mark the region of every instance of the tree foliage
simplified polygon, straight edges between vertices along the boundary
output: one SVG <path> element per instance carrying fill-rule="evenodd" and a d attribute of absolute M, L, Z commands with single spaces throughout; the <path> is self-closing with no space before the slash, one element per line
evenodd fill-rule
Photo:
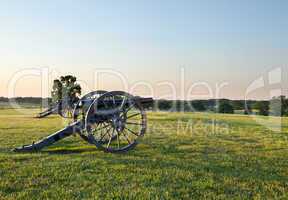
<path fill-rule="evenodd" d="M 269 101 L 257 101 L 254 106 L 254 108 L 258 110 L 258 114 L 261 115 L 268 116 L 269 114 Z"/>
<path fill-rule="evenodd" d="M 75 76 L 69 75 L 65 75 L 67 76 L 62 76 L 58 79 L 55 79 L 53 83 L 53 88 L 51 93 L 52 101 L 53 103 L 57 103 L 61 101 L 65 101 L 67 103 L 73 103 L 78 100 L 78 96 L 81 95 L 81 87 L 77 82 L 76 83 L 77 79 Z"/>
<path fill-rule="evenodd" d="M 223 100 L 219 102 L 218 112 L 221 113 L 225 113 L 232 114 L 234 113 L 234 109 L 233 107 L 228 100 Z"/>

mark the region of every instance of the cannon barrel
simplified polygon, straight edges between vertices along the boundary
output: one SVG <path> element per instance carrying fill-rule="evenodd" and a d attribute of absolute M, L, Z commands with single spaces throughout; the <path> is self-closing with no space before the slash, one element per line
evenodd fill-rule
<path fill-rule="evenodd" d="M 130 101 L 135 100 L 135 102 L 139 103 L 142 107 L 147 108 L 145 107 L 150 107 L 152 106 L 154 102 L 153 98 L 133 97 L 135 98 Z M 124 100 L 118 100 L 104 99 L 106 100 L 99 101 L 97 104 L 97 105 L 102 106 L 111 106 L 115 105 L 119 106 L 122 105 L 123 101 Z M 90 105 L 92 104 L 94 100 L 88 99 L 90 100 L 85 100 L 81 102 L 85 105 Z M 129 104 L 129 101 L 128 101 L 125 103 Z"/>
<path fill-rule="evenodd" d="M 154 102 L 153 98 L 148 97 L 150 98 L 135 97 L 136 101 L 140 101 L 139 102 L 144 108 L 152 106 Z"/>

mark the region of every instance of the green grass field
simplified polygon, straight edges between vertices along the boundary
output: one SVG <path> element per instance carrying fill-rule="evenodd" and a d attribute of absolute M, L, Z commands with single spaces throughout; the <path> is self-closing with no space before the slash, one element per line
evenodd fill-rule
<path fill-rule="evenodd" d="M 283 132 L 273 132 L 258 124 L 250 117 L 238 115 L 228 115 L 197 113 L 148 113 L 149 127 L 146 135 L 136 149 L 125 154 L 114 154 L 104 153 L 87 144 L 78 137 L 70 137 L 38 153 L 14 153 L 10 151 L 12 148 L 35 141 L 63 127 L 67 122 L 56 116 L 52 116 L 45 119 L 36 119 L 32 117 L 38 110 L 28 109 L 24 110 L 0 109 L 0 199 L 133 199 L 288 199 L 288 119 L 283 118 Z"/>

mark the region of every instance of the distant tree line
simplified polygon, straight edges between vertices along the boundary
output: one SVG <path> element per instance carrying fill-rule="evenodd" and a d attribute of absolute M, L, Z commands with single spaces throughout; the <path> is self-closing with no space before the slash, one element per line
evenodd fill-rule
<path fill-rule="evenodd" d="M 233 100 L 223 99 L 215 100 L 217 99 L 211 99 L 209 100 L 194 100 L 190 101 L 172 100 L 156 100 L 154 104 L 154 110 L 166 111 L 177 112 L 202 112 L 206 111 L 210 112 L 229 113 L 233 114 L 236 107 L 234 107 L 234 102 Z M 239 105 L 241 104 L 236 103 L 235 106 L 237 106 L 237 109 L 241 110 L 245 108 L 244 103 L 245 103 L 243 100 L 243 104 Z"/>
<path fill-rule="evenodd" d="M 79 99 L 78 96 L 81 95 L 81 87 L 77 82 L 76 83 L 77 79 L 75 76 L 69 75 L 65 75 L 67 76 L 62 76 L 58 79 L 53 80 L 53 87 L 51 93 L 51 98 L 31 97 L 20 97 L 12 98 L 0 97 L 0 103 L 5 103 L 9 105 L 9 104 L 13 103 L 29 105 L 34 106 L 41 106 L 54 105 L 59 102 L 62 101 L 65 103 L 73 105 L 73 103 L 78 102 Z"/>
<path fill-rule="evenodd" d="M 255 114 L 261 115 L 268 116 L 266 115 L 283 116 L 288 116 L 288 98 L 284 96 L 280 96 L 272 98 L 269 102 L 268 100 L 263 101 L 249 100 L 245 102 L 244 100 L 215 99 L 205 100 L 193 100 L 189 101 L 175 100 L 156 100 L 153 107 L 150 109 L 157 111 L 182 112 L 206 112 L 225 113 L 234 114 L 232 113 Z M 28 97 L 19 97 L 11 99 L 4 97 L 0 97 L 0 102 L 4 102 L 8 103 L 12 100 L 17 103 L 22 104 L 27 104 L 42 105 L 43 102 L 52 102 L 52 98 Z"/>
<path fill-rule="evenodd" d="M 257 100 L 247 100 L 249 101 L 241 100 L 218 99 L 202 100 L 183 101 L 179 100 L 156 100 L 154 106 L 154 110 L 166 111 L 175 112 L 204 112 L 227 113 L 232 114 L 236 112 L 246 114 L 255 114 L 267 116 L 267 115 L 282 116 L 288 116 L 288 99 L 284 96 L 277 97 L 273 97 L 270 101 L 266 100 L 261 101 Z"/>
<path fill-rule="evenodd" d="M 52 101 L 52 99 L 50 98 L 32 97 L 20 97 L 10 98 L 4 97 L 0 97 L 0 102 L 5 103 L 10 103 L 14 102 L 12 103 L 27 104 L 36 105 L 40 105 L 44 102 L 48 102 L 51 103 Z"/>

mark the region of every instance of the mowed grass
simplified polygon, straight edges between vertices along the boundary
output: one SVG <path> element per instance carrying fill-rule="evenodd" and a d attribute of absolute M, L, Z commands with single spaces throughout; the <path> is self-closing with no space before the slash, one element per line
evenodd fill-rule
<path fill-rule="evenodd" d="M 274 132 L 259 124 L 250 117 L 241 115 L 228 115 L 197 113 L 148 113 L 149 125 L 147 133 L 134 150 L 124 154 L 111 154 L 102 152 L 84 142 L 78 136 L 65 139 L 39 153 L 16 153 L 9 151 L 15 147 L 30 143 L 48 135 L 65 126 L 68 122 L 54 115 L 44 119 L 37 119 L 33 118 L 37 110 L 30 109 L 16 110 L 3 108 L 0 112 L 0 199 L 126 199 L 288 199 L 288 145 L 287 141 L 288 133 L 288 119 L 282 118 L 282 131 Z M 275 125 L 281 118 L 275 118 Z"/>

